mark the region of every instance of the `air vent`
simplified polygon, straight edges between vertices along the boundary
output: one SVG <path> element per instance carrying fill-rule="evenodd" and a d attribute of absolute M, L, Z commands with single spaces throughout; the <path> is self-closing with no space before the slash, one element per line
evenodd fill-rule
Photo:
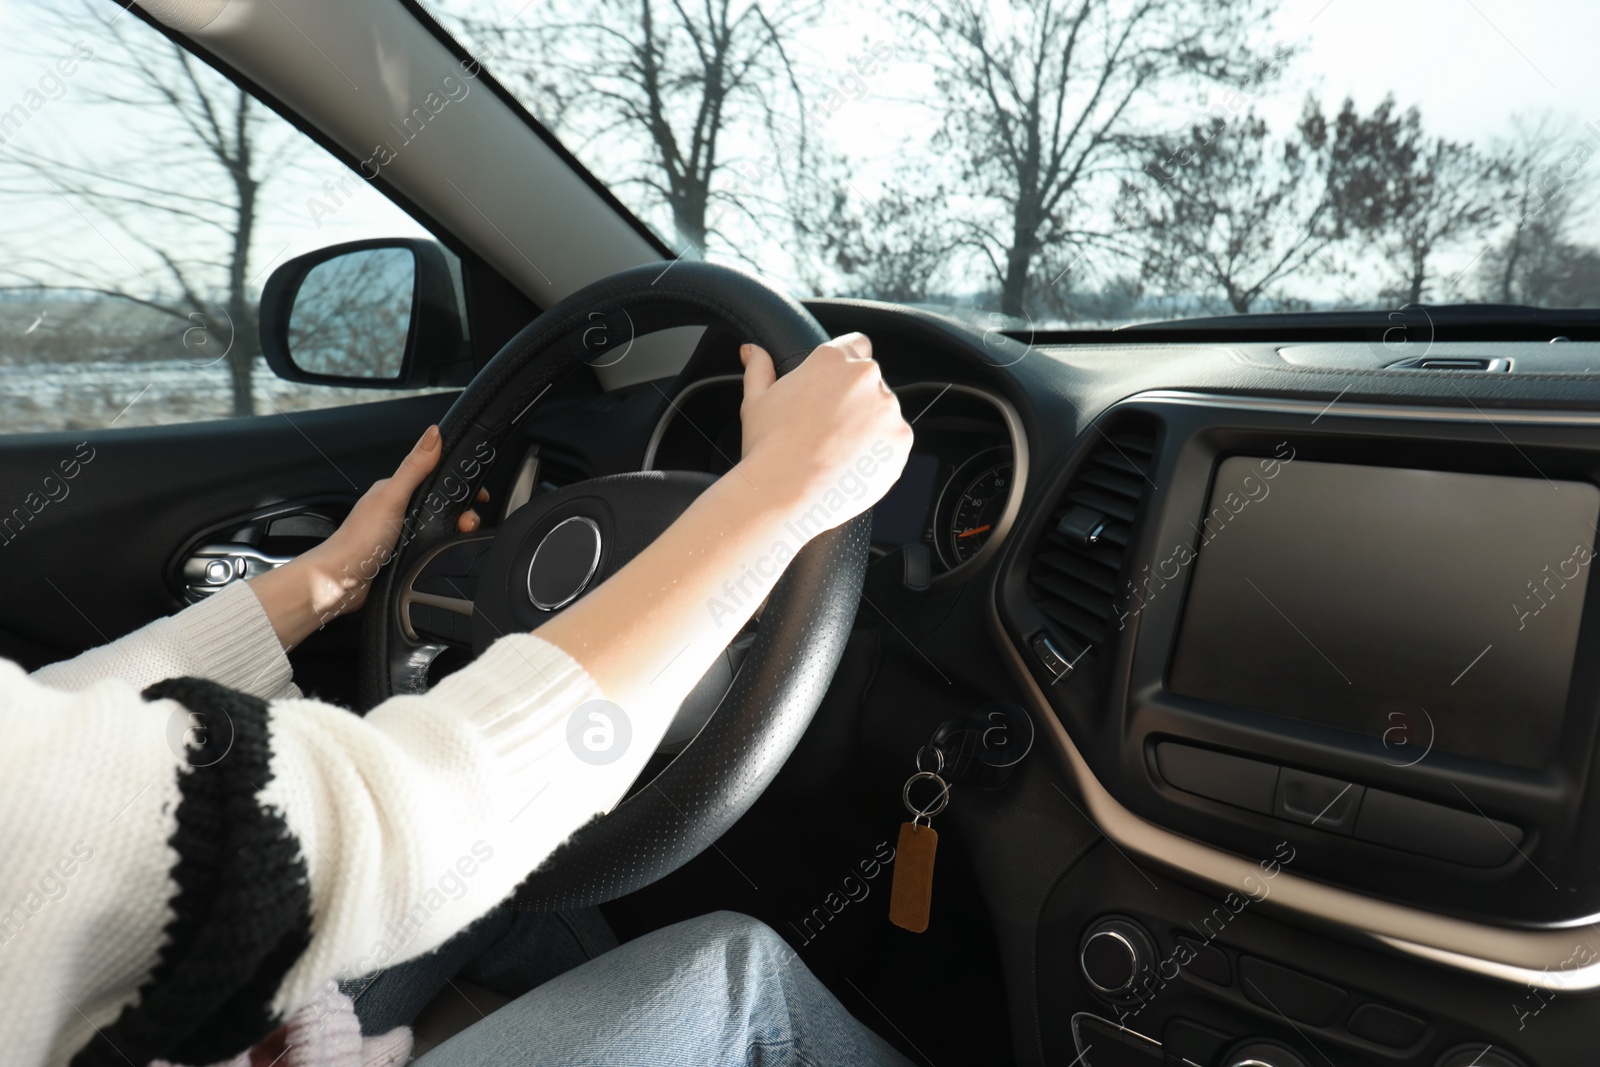
<path fill-rule="evenodd" d="M 1069 646 L 1060 650 L 1071 663 L 1105 643 L 1115 628 L 1115 608 L 1127 549 L 1141 503 L 1150 488 L 1155 446 L 1154 434 L 1126 427 L 1119 432 L 1108 433 L 1068 485 L 1037 547 L 1029 569 L 1029 594 L 1050 622 L 1053 636 Z"/>
<path fill-rule="evenodd" d="M 1401 370 L 1454 371 L 1504 373 L 1511 371 L 1511 360 L 1506 358 L 1459 356 L 1425 356 L 1411 358 L 1388 364 L 1386 370 Z"/>

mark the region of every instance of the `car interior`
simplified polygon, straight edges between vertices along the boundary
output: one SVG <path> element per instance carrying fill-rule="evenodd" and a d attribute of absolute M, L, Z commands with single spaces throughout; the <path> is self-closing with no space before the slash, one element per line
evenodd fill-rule
<path fill-rule="evenodd" d="M 684 706 L 629 801 L 519 891 L 529 908 L 597 903 L 622 940 L 723 908 L 771 926 L 851 1013 L 916 1063 L 1201 1067 L 1574 1067 L 1592 1062 L 1600 1008 L 1600 594 L 1590 595 L 1600 492 L 1600 311 L 1455 304 L 1185 316 L 1107 328 L 950 314 L 911 302 L 787 293 L 752 270 L 707 262 L 656 236 L 441 19 L 411 0 L 328 3 L 153 0 L 126 7 L 121 25 L 170 42 L 312 141 L 417 224 L 403 235 L 333 241 L 265 263 L 251 307 L 266 376 L 363 401 L 221 418 L 0 428 L 0 653 L 30 669 L 73 655 L 282 563 L 325 537 L 431 422 L 444 425 L 445 461 L 417 498 L 418 535 L 383 569 L 365 610 L 330 624 L 291 654 L 300 689 L 360 712 L 388 696 L 434 685 L 511 628 L 535 626 L 634 555 L 740 454 L 740 343 L 758 338 L 784 362 L 831 335 L 866 333 L 916 438 L 902 478 L 869 516 L 817 540 Z M 940 832 L 925 931 L 889 921 L 897 836 L 913 815 Z M 501 1003 L 465 982 L 444 992 L 417 1024 L 420 1051 Z M 29 505 L 64 456 L 80 464 L 69 495 Z M 423 134 L 401 132 L 395 118 L 444 93 Z M 453 516 L 482 489 L 480 528 L 457 534 Z M 543 588 L 533 558 L 559 563 Z"/>

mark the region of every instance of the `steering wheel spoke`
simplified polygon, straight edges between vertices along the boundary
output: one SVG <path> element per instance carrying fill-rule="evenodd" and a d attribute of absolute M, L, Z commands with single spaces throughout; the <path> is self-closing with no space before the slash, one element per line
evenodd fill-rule
<path fill-rule="evenodd" d="M 478 581 L 494 539 L 492 532 L 445 540 L 427 550 L 402 584 L 399 596 L 401 621 L 405 635 L 409 640 L 420 643 L 444 642 L 464 647 L 472 646 L 472 621 Z"/>

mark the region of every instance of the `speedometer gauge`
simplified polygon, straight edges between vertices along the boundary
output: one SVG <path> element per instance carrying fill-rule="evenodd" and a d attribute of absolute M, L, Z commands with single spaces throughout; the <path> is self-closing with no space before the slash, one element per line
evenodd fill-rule
<path fill-rule="evenodd" d="M 962 490 L 955 507 L 950 535 L 953 555 L 957 561 L 964 562 L 976 554 L 987 541 L 1004 507 L 1009 490 L 1012 466 L 1009 461 L 984 470 Z"/>
<path fill-rule="evenodd" d="M 952 478 L 947 490 L 956 494 L 948 514 L 945 542 L 949 562 L 953 567 L 973 558 L 988 541 L 1005 508 L 1011 489 L 1013 466 L 1007 449 L 984 452 L 961 467 Z"/>

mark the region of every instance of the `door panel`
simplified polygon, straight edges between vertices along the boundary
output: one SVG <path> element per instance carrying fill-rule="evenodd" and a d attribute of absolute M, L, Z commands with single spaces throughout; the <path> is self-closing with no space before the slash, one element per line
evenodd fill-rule
<path fill-rule="evenodd" d="M 455 394 L 442 393 L 319 411 L 164 426 L 0 437 L 0 653 L 31 669 L 112 639 L 181 606 L 167 578 L 178 553 L 209 528 L 280 502 L 320 496 L 352 496 L 391 472 L 425 427 L 443 416 Z"/>

